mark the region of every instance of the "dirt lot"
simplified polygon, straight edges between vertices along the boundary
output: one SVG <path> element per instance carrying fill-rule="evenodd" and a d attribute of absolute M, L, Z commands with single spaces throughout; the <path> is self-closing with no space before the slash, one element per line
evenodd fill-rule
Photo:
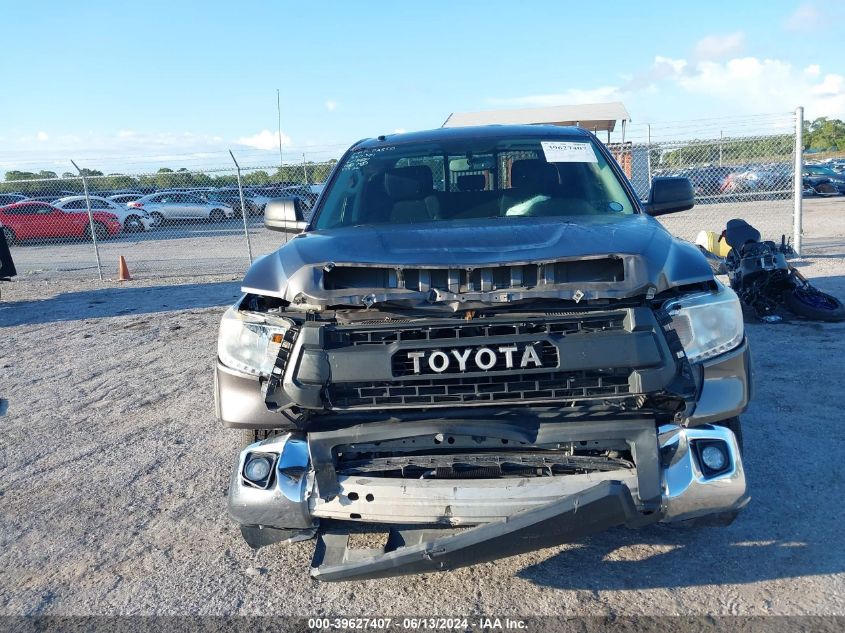
<path fill-rule="evenodd" d="M 36 274 L 0 287 L 0 566 L 0 614 L 296 614 L 301 615 L 506 614 L 845 614 L 845 465 L 839 451 L 845 440 L 839 397 L 845 378 L 845 326 L 800 322 L 747 326 L 754 354 L 756 395 L 744 420 L 747 469 L 753 501 L 730 528 L 615 530 L 577 543 L 444 574 L 355 583 L 320 584 L 308 577 L 312 542 L 250 551 L 225 513 L 227 478 L 240 438 L 220 428 L 213 418 L 212 372 L 220 307 L 234 300 L 239 286 L 233 276 L 137 281 L 122 287 Z M 845 214 L 840 203 L 819 205 L 806 215 L 810 256 L 797 263 L 823 289 L 845 298 Z"/>

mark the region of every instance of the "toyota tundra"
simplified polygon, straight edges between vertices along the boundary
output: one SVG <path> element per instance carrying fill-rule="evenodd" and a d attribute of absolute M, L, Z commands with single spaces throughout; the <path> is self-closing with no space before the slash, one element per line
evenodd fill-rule
<path fill-rule="evenodd" d="M 716 279 L 696 246 L 671 236 L 653 216 L 693 207 L 693 185 L 685 178 L 653 178 L 647 201 L 640 201 L 606 146 L 584 129 L 552 126 L 487 126 L 381 136 L 354 144 L 339 161 L 307 218 L 298 198 L 275 200 L 265 208 L 265 226 L 291 236 L 282 247 L 252 264 L 244 278 L 240 298 L 221 318 L 215 379 L 216 414 L 225 427 L 243 430 L 247 442 L 231 471 L 228 510 L 251 547 L 316 538 L 311 574 L 324 581 L 371 578 L 448 569 L 572 541 L 615 526 L 642 527 L 656 522 L 728 524 L 748 502 L 739 418 L 751 396 L 749 349 L 737 296 Z M 375 523 L 384 542 L 371 549 L 351 548 L 349 537 Z"/>

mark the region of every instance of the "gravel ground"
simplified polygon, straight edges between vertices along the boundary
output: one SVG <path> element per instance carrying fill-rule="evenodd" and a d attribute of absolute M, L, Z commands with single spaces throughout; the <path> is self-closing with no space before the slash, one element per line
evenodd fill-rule
<path fill-rule="evenodd" d="M 845 439 L 837 393 L 845 380 L 845 324 L 785 323 L 747 326 L 755 361 L 755 398 L 744 420 L 747 470 L 753 502 L 730 528 L 678 528 L 655 526 L 636 531 L 617 529 L 576 543 L 443 574 L 351 583 L 317 583 L 308 574 L 312 542 L 250 550 L 225 512 L 227 479 L 240 436 L 219 427 L 213 415 L 212 374 L 220 309 L 238 294 L 238 281 L 231 276 L 140 280 L 124 285 L 65 279 L 42 272 L 3 285 L 0 312 L 0 576 L 0 614 L 139 614 L 312 615 L 493 614 L 498 615 L 845 614 L 845 466 L 838 451 Z M 807 219 L 811 257 L 796 262 L 819 287 L 845 298 L 844 217 L 838 205 L 825 205 Z"/>

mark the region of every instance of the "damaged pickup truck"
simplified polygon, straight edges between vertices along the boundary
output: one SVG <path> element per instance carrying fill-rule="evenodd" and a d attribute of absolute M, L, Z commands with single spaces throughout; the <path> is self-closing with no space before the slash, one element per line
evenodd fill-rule
<path fill-rule="evenodd" d="M 255 262 L 244 277 L 241 299 L 224 314 L 220 328 L 215 383 L 217 417 L 226 427 L 244 430 L 247 440 L 230 476 L 229 512 L 252 547 L 317 537 L 311 574 L 321 580 L 345 580 L 444 570 L 567 542 L 616 526 L 638 527 L 657 522 L 729 523 L 747 502 L 739 417 L 750 398 L 750 359 L 738 297 L 716 279 L 696 246 L 672 237 L 652 216 L 693 207 L 692 185 L 685 178 L 654 178 L 648 201 L 641 202 L 605 146 L 583 129 L 546 126 L 493 126 L 390 135 L 356 143 L 338 162 L 308 220 L 296 198 L 277 200 L 266 207 L 265 226 L 294 236 L 277 251 Z M 387 534 L 380 548 L 350 549 L 349 537 L 365 524 L 379 524 Z"/>

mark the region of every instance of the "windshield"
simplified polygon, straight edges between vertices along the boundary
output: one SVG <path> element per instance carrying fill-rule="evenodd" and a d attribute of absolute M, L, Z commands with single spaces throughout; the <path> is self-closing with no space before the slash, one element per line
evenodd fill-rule
<path fill-rule="evenodd" d="M 636 208 L 614 171 L 591 140 L 476 139 L 453 142 L 400 145 L 363 149 L 349 153 L 326 194 L 313 228 L 323 229 L 364 224 L 438 223 L 479 218 L 548 217 L 633 214 Z"/>

